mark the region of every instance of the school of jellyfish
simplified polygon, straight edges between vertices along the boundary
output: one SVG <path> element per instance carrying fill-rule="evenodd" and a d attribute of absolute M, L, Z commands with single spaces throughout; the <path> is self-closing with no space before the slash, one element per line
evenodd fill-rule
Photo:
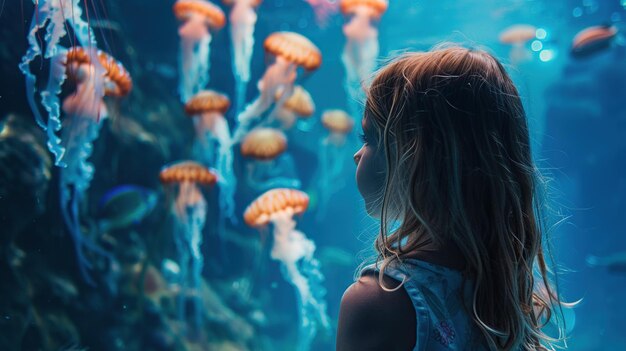
<path fill-rule="evenodd" d="M 287 146 L 287 138 L 282 131 L 272 128 L 258 127 L 248 133 L 242 142 L 240 148 L 242 156 L 248 159 L 246 167 L 246 179 L 248 186 L 258 191 L 263 191 L 277 187 L 284 187 L 288 186 L 297 188 L 301 185 L 294 173 L 295 169 L 291 156 L 285 153 Z"/>
<path fill-rule="evenodd" d="M 366 84 L 369 77 L 373 72 L 376 66 L 376 60 L 379 54 L 378 30 L 375 24 L 387 10 L 388 0 L 340 0 L 341 13 L 348 17 L 348 21 L 343 27 L 343 32 L 346 38 L 346 42 L 341 58 L 346 74 L 345 88 L 349 98 L 350 113 L 354 115 L 360 115 L 358 104 L 359 99 L 362 99 L 363 93 L 362 84 Z"/>
<path fill-rule="evenodd" d="M 318 328 L 329 329 L 330 323 L 326 311 L 326 304 L 323 298 L 325 291 L 321 284 L 323 276 L 319 269 L 319 262 L 314 258 L 315 244 L 300 231 L 296 230 L 296 223 L 293 217 L 306 211 L 309 203 L 309 197 L 303 192 L 295 189 L 283 188 L 277 188 L 265 192 L 251 203 L 244 212 L 244 220 L 250 227 L 262 228 L 271 223 L 273 227 L 273 245 L 271 251 L 271 258 L 281 263 L 283 276 L 296 289 L 299 311 L 300 331 L 297 350 L 305 351 L 310 349 L 310 345 L 317 332 Z"/>
<path fill-rule="evenodd" d="M 243 110 L 237 117 L 237 126 L 234 133 L 233 140 L 237 143 L 247 134 L 255 121 L 275 103 L 274 111 L 270 113 L 269 121 L 292 93 L 294 84 L 297 77 L 297 67 L 301 66 L 308 71 L 313 71 L 321 65 L 322 56 L 318 48 L 312 42 L 302 35 L 292 32 L 274 32 L 264 40 L 265 51 L 275 57 L 275 61 L 266 70 L 258 84 L 260 95 Z M 280 94 L 281 98 L 275 102 L 275 94 Z"/>
<path fill-rule="evenodd" d="M 201 247 L 205 225 L 211 224 L 213 186 L 217 185 L 220 221 L 228 217 L 235 228 L 242 212 L 237 209 L 236 192 L 241 191 L 256 198 L 243 212 L 244 223 L 259 230 L 272 226 L 273 240 L 270 258 L 280 262 L 283 277 L 295 288 L 298 303 L 299 321 L 298 350 L 308 350 L 319 330 L 329 328 L 319 262 L 314 258 L 315 242 L 297 229 L 294 216 L 304 213 L 309 208 L 309 196 L 301 188 L 311 190 L 316 219 L 321 222 L 332 209 L 333 201 L 346 184 L 345 166 L 351 163 L 354 144 L 350 143 L 356 117 L 362 115 L 360 101 L 379 57 L 378 26 L 389 6 L 388 0 L 304 0 L 312 7 L 319 25 L 323 26 L 337 11 L 343 17 L 344 50 L 335 57 L 345 68 L 344 88 L 349 96 L 344 106 L 325 106 L 322 114 L 316 110 L 315 91 L 306 89 L 306 78 L 322 64 L 322 52 L 309 38 L 292 31 L 271 32 L 263 41 L 263 50 L 268 61 L 264 72 L 257 77 L 251 73 L 253 48 L 259 34 L 255 32 L 259 11 L 265 9 L 262 0 L 221 0 L 229 8 L 228 19 L 219 6 L 207 0 L 175 0 L 172 10 L 178 24 L 178 96 L 195 129 L 195 139 L 188 138 L 192 153 L 182 158 L 194 160 L 167 163 L 158 176 L 167 194 L 173 196 L 171 215 L 174 220 L 173 237 L 177 258 L 162 261 L 162 272 L 168 284 L 179 287 L 175 312 L 178 319 L 199 328 L 203 324 L 201 293 L 203 278 L 204 257 Z M 26 98 L 37 123 L 47 134 L 47 145 L 58 167 L 60 211 L 75 250 L 78 270 L 88 284 L 97 285 L 94 254 L 110 259 L 112 254 L 99 247 L 92 234 L 84 231 L 89 225 L 84 204 L 95 170 L 90 160 L 93 145 L 108 114 L 105 99 L 120 98 L 129 94 L 134 85 L 130 75 L 108 46 L 102 51 L 90 26 L 84 2 L 77 0 L 33 0 L 35 8 L 27 35 L 28 47 L 19 66 L 26 79 Z M 232 69 L 235 80 L 234 93 L 230 97 L 221 92 L 229 89 L 210 79 L 212 37 L 225 26 L 229 28 L 232 50 Z M 582 30 L 573 39 L 569 53 L 577 60 L 605 49 L 619 41 L 618 25 L 596 25 Z M 503 47 L 510 47 L 510 60 L 515 65 L 533 58 L 526 44 L 541 38 L 541 28 L 526 24 L 517 24 L 504 29 L 497 38 Z M 310 150 L 319 163 L 309 186 L 305 177 L 307 170 L 298 168 L 309 161 L 295 150 L 299 147 Z M 246 100 L 248 82 L 257 80 L 257 93 L 251 101 Z M 319 127 L 322 132 L 316 138 L 298 139 Z M 226 118 L 227 112 L 235 116 L 232 120 Z"/>
<path fill-rule="evenodd" d="M 185 105 L 185 113 L 192 117 L 197 136 L 194 146 L 194 155 L 197 160 L 207 166 L 216 168 L 219 177 L 218 182 L 220 186 L 220 213 L 223 217 L 234 218 L 234 196 L 236 185 L 236 180 L 233 169 L 233 151 L 231 147 L 231 138 L 229 125 L 224 116 L 230 105 L 230 101 L 227 96 L 212 90 L 203 90 L 190 98 Z"/>
<path fill-rule="evenodd" d="M 203 229 L 205 224 L 208 206 L 200 187 L 212 187 L 217 181 L 217 176 L 214 172 L 198 163 L 191 161 L 182 161 L 168 165 L 162 169 L 159 175 L 160 181 L 169 191 L 174 192 L 176 197 L 172 204 L 172 212 L 175 218 L 174 240 L 178 254 L 178 283 L 181 289 L 177 309 L 178 319 L 186 320 L 186 311 L 187 299 L 190 298 L 193 305 L 193 325 L 198 328 L 202 323 L 201 313 L 202 303 L 198 297 L 201 286 L 201 278 L 204 261 L 203 255 L 200 249 L 203 239 Z"/>
<path fill-rule="evenodd" d="M 217 5 L 205 0 L 177 0 L 173 7 L 174 14 L 181 23 L 178 32 L 181 41 L 180 46 L 179 71 L 179 96 L 184 103 L 195 94 L 206 87 L 209 81 L 210 55 L 210 45 L 212 38 L 211 31 L 216 31 L 222 28 L 226 21 L 224 13 Z"/>
<path fill-rule="evenodd" d="M 322 115 L 322 124 L 330 133 L 320 141 L 318 187 L 319 195 L 317 215 L 319 220 L 324 217 L 327 211 L 329 203 L 333 195 L 345 186 L 342 175 L 346 164 L 350 157 L 352 151 L 346 141 L 346 136 L 353 129 L 354 121 L 345 111 L 339 110 L 327 110 Z"/>

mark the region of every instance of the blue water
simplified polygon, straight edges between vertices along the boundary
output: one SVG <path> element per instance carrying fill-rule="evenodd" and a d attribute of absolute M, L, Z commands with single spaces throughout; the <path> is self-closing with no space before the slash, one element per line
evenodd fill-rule
<path fill-rule="evenodd" d="M 201 251 L 205 257 L 203 280 L 214 294 L 203 294 L 210 313 L 203 326 L 209 331 L 186 334 L 169 306 L 142 302 L 132 270 L 143 265 L 156 267 L 166 281 L 173 272 L 161 268 L 164 259 L 176 259 L 170 206 L 172 198 L 157 180 L 161 165 L 191 157 L 193 127 L 177 97 L 179 39 L 171 1 L 130 0 L 110 2 L 88 1 L 100 47 L 120 60 L 134 78 L 135 87 L 130 96 L 109 105 L 111 117 L 105 122 L 91 158 L 97 169 L 81 210 L 84 231 L 97 211 L 98 199 L 116 185 L 133 184 L 160 191 L 159 204 L 140 224 L 94 238 L 120 262 L 94 267 L 98 284 L 90 288 L 81 280 L 67 232 L 58 209 L 58 170 L 48 165 L 51 175 L 40 182 L 9 174 L 23 172 L 8 155 L 31 155 L 2 138 L 0 166 L 7 183 L 0 185 L 3 214 L 2 277 L 14 290 L 3 283 L 0 298 L 0 341 L 7 349 L 60 350 L 74 345 L 95 350 L 152 350 L 215 349 L 294 350 L 298 337 L 297 296 L 285 280 L 280 264 L 270 258 L 271 233 L 254 230 L 243 223 L 242 212 L 261 193 L 243 182 L 248 161 L 235 152 L 234 169 L 239 178 L 236 196 L 235 224 L 217 215 L 219 189 L 204 190 L 209 208 Z M 438 0 L 394 0 L 379 23 L 380 63 L 404 51 L 427 50 L 447 40 L 488 50 L 504 62 L 520 91 L 530 122 L 534 158 L 549 181 L 548 202 L 552 212 L 551 246 L 560 271 L 560 288 L 567 301 L 582 300 L 575 310 L 575 322 L 568 341 L 570 350 L 626 350 L 626 274 L 588 265 L 585 258 L 626 252 L 626 225 L 623 220 L 626 197 L 626 36 L 620 32 L 609 48 L 582 59 L 574 59 L 568 54 L 574 34 L 589 26 L 612 23 L 625 31 L 626 11 L 619 0 Z M 318 71 L 299 75 L 298 82 L 312 94 L 316 107 L 312 123 L 286 132 L 296 177 L 311 196 L 311 210 L 297 217 L 297 228 L 315 242 L 322 273 L 331 331 L 319 329 L 311 350 L 332 350 L 339 303 L 344 289 L 352 283 L 355 268 L 370 252 L 377 224 L 367 216 L 353 180 L 355 167 L 348 151 L 340 186 L 323 217 L 315 215 L 316 179 L 320 142 L 326 134 L 319 120 L 323 110 L 352 107 L 344 88 L 345 73 L 340 57 L 345 41 L 342 30 L 345 19 L 336 13 L 322 29 L 316 24 L 313 10 L 302 0 L 268 0 L 260 4 L 246 102 L 257 96 L 256 83 L 272 60 L 263 51 L 262 42 L 270 33 L 281 30 L 299 32 L 317 45 L 324 56 Z M 25 0 L 21 4 L 5 3 L 0 18 L 3 79 L 0 83 L 0 120 L 5 126 L 11 114 L 17 115 L 26 130 L 46 149 L 26 103 L 23 77 L 16 66 L 26 49 L 25 33 L 34 7 Z M 209 87 L 236 99 L 229 31 L 227 26 L 212 36 Z M 519 63 L 510 62 L 511 47 L 498 43 L 498 32 L 520 22 L 545 30 L 545 37 L 523 47 L 529 58 Z M 47 66 L 31 66 L 40 78 L 47 76 Z M 236 121 L 232 107 L 226 115 L 232 130 Z M 40 292 L 49 290 L 58 289 L 48 299 Z M 356 148 L 353 135 L 348 138 L 348 147 Z M 25 298 L 15 292 L 34 291 Z"/>

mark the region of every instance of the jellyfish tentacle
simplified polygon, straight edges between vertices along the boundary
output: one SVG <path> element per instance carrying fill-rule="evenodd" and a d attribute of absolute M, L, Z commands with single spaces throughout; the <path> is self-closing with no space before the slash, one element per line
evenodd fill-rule
<path fill-rule="evenodd" d="M 61 116 L 59 95 L 61 92 L 62 85 L 66 78 L 66 55 L 67 51 L 64 49 L 51 59 L 49 77 L 47 86 L 45 90 L 41 92 L 41 96 L 42 104 L 48 113 L 48 117 L 46 129 L 48 137 L 48 141 L 47 145 L 49 150 L 55 155 L 55 165 L 62 167 L 67 165 L 62 161 L 65 151 L 60 138 L 56 133 L 60 130 L 62 126 L 60 116 Z"/>
<path fill-rule="evenodd" d="M 251 0 L 240 0 L 234 2 L 233 8 L 230 14 L 231 30 L 231 36 L 233 43 L 234 69 L 234 73 L 236 81 L 236 97 L 235 112 L 239 113 L 243 107 L 245 100 L 245 94 L 247 85 L 250 79 L 250 61 L 252 56 L 254 44 L 254 32 L 257 16 Z"/>
<path fill-rule="evenodd" d="M 296 78 L 296 74 L 297 66 L 278 56 L 275 62 L 268 68 L 259 82 L 258 86 L 260 93 L 259 97 L 247 106 L 237 117 L 238 123 L 233 136 L 233 143 L 239 142 L 245 136 L 252 126 L 253 122 L 257 120 L 271 107 L 277 93 L 283 91 L 289 92 L 293 88 L 293 84 Z M 290 94 L 283 94 L 285 100 Z"/>
<path fill-rule="evenodd" d="M 45 27 L 46 23 L 48 20 L 49 5 L 45 2 L 36 6 L 27 37 L 27 39 L 29 46 L 19 65 L 19 68 L 26 77 L 26 95 L 28 103 L 35 117 L 36 122 L 41 128 L 45 128 L 45 124 L 35 100 L 36 82 L 36 78 L 30 69 L 30 65 L 36 58 L 41 56 L 42 50 L 37 35 L 38 31 Z"/>
<path fill-rule="evenodd" d="M 322 296 L 313 292 L 317 289 L 322 295 L 321 285 L 317 285 L 321 276 L 318 263 L 316 266 L 313 256 L 316 245 L 301 232 L 295 229 L 296 224 L 292 217 L 293 213 L 287 211 L 272 216 L 272 222 L 274 226 L 274 245 L 271 252 L 271 257 L 282 263 L 282 271 L 286 280 L 295 287 L 297 295 L 299 316 L 300 321 L 298 351 L 307 351 L 317 331 L 318 322 L 325 328 L 329 326 L 325 303 Z M 310 283 L 316 283 L 315 287 Z M 305 265 L 307 269 L 302 269 Z"/>

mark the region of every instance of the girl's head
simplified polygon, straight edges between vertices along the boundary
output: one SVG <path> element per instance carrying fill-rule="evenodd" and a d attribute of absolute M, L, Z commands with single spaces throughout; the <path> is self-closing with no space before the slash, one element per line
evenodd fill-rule
<path fill-rule="evenodd" d="M 474 281 L 473 306 L 467 306 L 493 346 L 506 349 L 524 346 L 528 349 L 535 349 L 540 341 L 549 341 L 548 337 L 541 333 L 540 325 L 550 314 L 557 297 L 548 283 L 548 273 L 542 251 L 542 234 L 535 196 L 539 177 L 532 160 L 526 116 L 517 90 L 504 68 L 494 57 L 484 51 L 450 47 L 423 53 L 405 54 L 384 67 L 376 74 L 368 92 L 363 122 L 364 145 L 355 155 L 358 188 L 365 200 L 368 213 L 381 219 L 381 231 L 375 243 L 383 269 L 391 262 L 421 250 L 431 250 L 452 245 L 462 252 L 467 268 L 466 274 Z M 540 279 L 536 282 L 532 270 L 538 269 Z"/>

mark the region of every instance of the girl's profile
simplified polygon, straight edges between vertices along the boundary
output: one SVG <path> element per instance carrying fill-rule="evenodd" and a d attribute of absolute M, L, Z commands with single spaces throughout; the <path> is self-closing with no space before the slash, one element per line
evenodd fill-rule
<path fill-rule="evenodd" d="M 337 351 L 368 350 L 549 350 L 563 340 L 562 327 L 556 336 L 545 334 L 542 327 L 560 313 L 562 305 L 547 263 L 540 195 L 542 180 L 531 156 L 527 119 L 518 91 L 502 65 L 488 52 L 452 46 L 421 53 L 405 54 L 378 70 L 368 90 L 363 121 L 363 145 L 355 155 L 357 185 L 369 215 L 380 220 L 380 230 L 375 242 L 377 257 L 373 263 L 361 269 L 358 280 L 345 292 L 340 309 L 337 342 Z"/>

